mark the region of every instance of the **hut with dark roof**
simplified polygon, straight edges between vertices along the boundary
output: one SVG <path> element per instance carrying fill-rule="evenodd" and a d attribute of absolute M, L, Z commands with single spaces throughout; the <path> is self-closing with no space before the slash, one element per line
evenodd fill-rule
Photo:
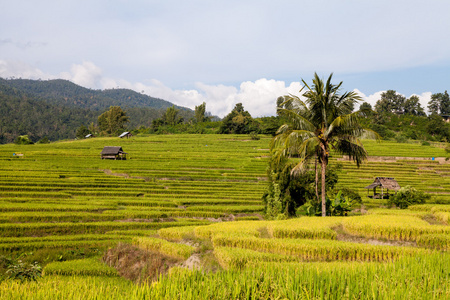
<path fill-rule="evenodd" d="M 368 197 L 373 198 L 378 198 L 380 199 L 389 198 L 389 191 L 392 191 L 397 192 L 400 188 L 400 186 L 394 178 L 388 177 L 376 177 L 373 183 L 365 188 L 368 189 L 368 194 L 370 189 L 373 189 L 373 194 L 372 196 L 368 195 Z M 377 193 L 376 191 L 377 187 L 381 187 L 381 193 Z"/>
<path fill-rule="evenodd" d="M 122 147 L 118 146 L 105 146 L 102 151 L 101 154 L 101 158 L 104 159 L 124 160 L 126 160 L 126 155 L 128 154 L 123 151 Z"/>

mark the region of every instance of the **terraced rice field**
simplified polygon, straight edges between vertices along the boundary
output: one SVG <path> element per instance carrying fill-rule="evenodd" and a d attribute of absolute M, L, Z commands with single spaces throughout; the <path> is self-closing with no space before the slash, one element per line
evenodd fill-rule
<path fill-rule="evenodd" d="M 395 177 L 402 186 L 408 184 L 429 192 L 437 191 L 430 204 L 403 210 L 371 209 L 367 215 L 342 218 L 304 218 L 275 221 L 257 220 L 262 210 L 261 198 L 267 183 L 265 178 L 270 137 L 252 140 L 245 136 L 201 135 L 169 135 L 163 136 L 135 137 L 131 139 L 106 138 L 28 146 L 0 145 L 0 254 L 7 258 L 23 252 L 28 260 L 36 257 L 44 267 L 44 277 L 35 282 L 0 281 L 0 299 L 294 299 L 450 299 L 450 255 L 449 205 L 438 205 L 433 202 L 448 203 L 446 174 L 448 165 L 428 158 L 445 156 L 443 149 L 417 145 L 365 143 L 370 155 L 416 157 L 416 160 L 399 159 L 381 162 L 370 161 L 357 170 L 353 164 L 343 161 L 339 185 L 355 188 L 364 196 L 367 192 L 364 188 L 377 176 Z M 140 251 L 163 254 L 180 263 L 153 284 L 136 285 L 120 276 L 117 270 L 101 262 L 104 252 L 120 243 L 133 245 Z M 130 158 L 124 161 L 100 160 L 102 147 L 121 145 Z M 383 202 L 365 198 L 366 205 L 376 207 Z M 216 272 L 204 272 L 205 265 L 213 265 Z M 24 153 L 23 158 L 13 158 L 12 153 Z M 197 258 L 197 263 L 187 264 Z"/>
<path fill-rule="evenodd" d="M 4 237 L 0 243 L 0 249 L 19 249 L 23 246 L 27 249 L 51 247 L 72 248 L 84 245 L 107 246 L 132 239 L 125 231 L 156 229 L 175 226 L 209 224 L 209 219 L 228 218 L 235 215 L 260 213 L 263 209 L 260 199 L 264 189 L 268 137 L 258 141 L 248 140 L 247 136 L 197 136 L 180 135 L 176 136 L 156 136 L 128 139 L 106 138 L 54 143 L 45 145 L 2 145 L 0 156 L 0 236 Z M 103 146 L 120 145 L 128 154 L 129 160 L 101 160 L 100 155 Z M 23 242 L 10 243 L 5 239 L 23 237 Z M 12 153 L 24 153 L 23 157 L 18 158 Z M 92 235 L 101 235 L 93 240 Z"/>
<path fill-rule="evenodd" d="M 408 185 L 431 194 L 430 202 L 435 203 L 450 204 L 450 161 L 445 160 L 446 154 L 443 148 L 426 146 L 422 146 L 419 144 L 404 144 L 384 141 L 380 143 L 368 140 L 364 144 L 371 158 L 358 169 L 355 164 L 349 161 L 335 158 L 331 163 L 336 163 L 337 161 L 342 164 L 342 172 L 339 173 L 339 186 L 348 187 L 356 190 L 363 198 L 364 203 L 370 207 L 374 207 L 379 206 L 382 201 L 369 199 L 367 195 L 373 192 L 363 188 L 372 183 L 375 177 L 393 177 L 402 186 Z"/>
<path fill-rule="evenodd" d="M 315 299 L 447 299 L 450 295 L 450 257 L 447 252 L 450 245 L 450 229 L 448 225 L 431 225 L 421 218 L 426 215 L 450 210 L 450 206 L 431 206 L 418 206 L 406 211 L 386 210 L 377 210 L 366 216 L 320 218 L 316 217 L 277 221 L 241 221 L 160 229 L 151 236 L 134 237 L 131 243 L 146 251 L 158 252 L 180 260 L 189 259 L 195 255 L 209 257 L 202 249 L 205 244 L 212 243 L 211 251 L 222 269 L 217 272 L 203 272 L 201 263 L 192 269 L 174 266 L 168 274 L 152 284 L 135 285 L 121 278 L 115 269 L 101 263 L 98 257 L 50 263 L 44 268 L 44 277 L 36 282 L 20 282 L 7 280 L 0 284 L 0 296 L 6 299 L 148 299 L 271 299 L 275 298 L 296 299 L 310 298 Z M 185 244 L 194 241 L 198 246 Z"/>

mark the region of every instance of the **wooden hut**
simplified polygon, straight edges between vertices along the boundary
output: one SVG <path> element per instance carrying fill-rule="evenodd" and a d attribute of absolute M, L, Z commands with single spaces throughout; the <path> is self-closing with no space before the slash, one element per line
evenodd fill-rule
<path fill-rule="evenodd" d="M 102 151 L 101 154 L 101 158 L 104 159 L 124 160 L 126 160 L 126 154 L 120 146 L 105 146 Z"/>
<path fill-rule="evenodd" d="M 376 198 L 380 199 L 389 198 L 389 191 L 393 191 L 396 192 L 400 189 L 400 185 L 396 182 L 394 178 L 388 177 L 376 177 L 373 183 L 365 188 L 368 189 L 368 197 L 371 198 Z M 377 193 L 376 191 L 377 187 L 381 187 L 381 193 Z M 373 188 L 373 196 L 369 195 L 369 190 Z"/>

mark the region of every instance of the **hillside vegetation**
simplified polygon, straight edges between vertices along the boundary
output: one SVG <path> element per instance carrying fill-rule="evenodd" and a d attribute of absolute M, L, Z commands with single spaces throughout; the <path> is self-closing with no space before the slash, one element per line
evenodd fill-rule
<path fill-rule="evenodd" d="M 65 80 L 50 80 L 42 81 L 38 80 L 12 79 L 7 80 L 0 78 L 0 144 L 13 142 L 20 135 L 28 135 L 35 142 L 45 137 L 53 141 L 63 139 L 74 138 L 76 129 L 83 125 L 87 126 L 92 123 L 97 123 L 97 117 L 111 106 L 120 106 L 127 111 L 127 114 L 130 118 L 129 128 L 137 128 L 141 126 L 151 127 L 152 121 L 162 116 L 167 108 L 174 105 L 169 102 L 161 99 L 155 98 L 126 89 L 94 90 L 85 88 Z M 187 119 L 193 117 L 193 110 L 176 106 L 180 110 L 180 114 Z"/>

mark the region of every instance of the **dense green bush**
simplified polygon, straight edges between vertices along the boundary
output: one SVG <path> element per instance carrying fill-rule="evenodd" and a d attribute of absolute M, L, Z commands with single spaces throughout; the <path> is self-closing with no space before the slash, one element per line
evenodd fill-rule
<path fill-rule="evenodd" d="M 398 134 L 395 138 L 395 139 L 397 142 L 398 143 L 406 143 L 408 142 L 408 138 L 402 134 Z"/>
<path fill-rule="evenodd" d="M 267 189 L 262 198 L 265 207 L 264 210 L 266 217 L 270 219 L 278 218 L 279 213 L 288 216 L 293 216 L 298 214 L 297 208 L 307 203 L 313 203 L 314 208 L 310 211 L 321 211 L 315 207 L 316 204 L 320 206 L 320 202 L 316 195 L 315 188 L 315 175 L 314 166 L 312 166 L 312 170 L 308 170 L 296 176 L 291 176 L 291 170 L 296 165 L 288 160 L 278 164 L 272 157 L 267 175 L 269 180 Z M 326 169 L 326 186 L 329 191 L 333 190 L 338 180 L 338 171 L 342 166 L 337 164 Z M 318 169 L 318 177 L 319 179 L 317 188 L 320 198 L 321 184 L 321 173 Z"/>
<path fill-rule="evenodd" d="M 369 127 L 371 127 L 371 129 L 378 133 L 382 138 L 386 140 L 387 139 L 394 138 L 395 136 L 395 132 L 387 128 L 386 126 L 378 124 L 373 124 Z"/>
<path fill-rule="evenodd" d="M 33 143 L 28 136 L 29 135 L 20 135 L 22 136 L 18 136 L 15 141 L 15 144 L 20 145 L 24 145 L 33 144 Z"/>
<path fill-rule="evenodd" d="M 410 186 L 405 186 L 398 191 L 395 195 L 388 197 L 387 204 L 391 206 L 395 205 L 396 206 L 402 209 L 406 209 L 409 205 L 418 204 L 424 204 L 431 196 Z"/>
<path fill-rule="evenodd" d="M 326 216 L 346 216 L 353 208 L 356 203 L 362 203 L 362 200 L 359 194 L 353 190 L 348 188 L 344 188 L 340 189 L 334 189 L 329 192 L 330 198 L 327 194 L 326 207 Z M 308 201 L 304 204 L 296 209 L 296 216 L 321 216 L 321 202 L 314 199 Z"/>
<path fill-rule="evenodd" d="M 49 144 L 50 142 L 50 140 L 45 136 L 37 142 L 39 143 L 37 144 Z"/>

